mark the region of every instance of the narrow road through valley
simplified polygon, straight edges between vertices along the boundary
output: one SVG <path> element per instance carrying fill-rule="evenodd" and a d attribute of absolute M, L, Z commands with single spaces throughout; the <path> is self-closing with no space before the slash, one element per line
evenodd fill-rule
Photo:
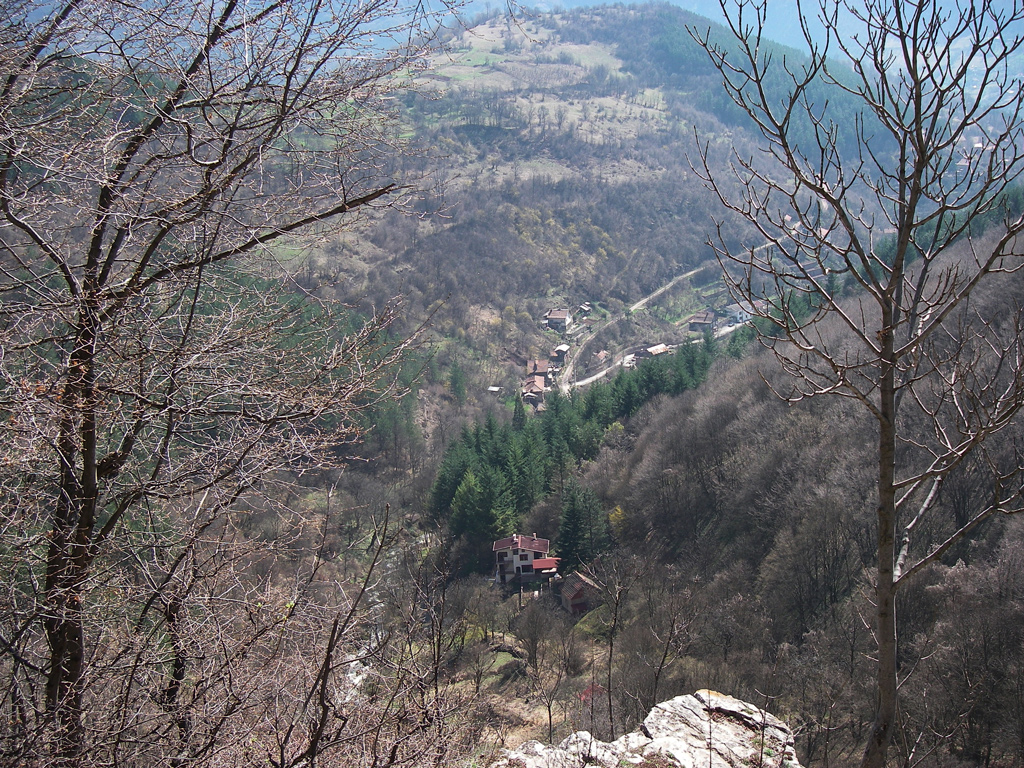
<path fill-rule="evenodd" d="M 610 318 L 604 323 L 591 329 L 578 337 L 575 341 L 574 348 L 567 354 L 566 361 L 561 370 L 559 388 L 565 395 L 574 387 L 584 386 L 608 374 L 622 364 L 623 357 L 619 358 L 608 367 L 594 375 L 579 381 L 574 380 L 575 367 L 578 361 L 582 358 L 587 346 L 600 331 L 621 320 L 631 313 L 642 309 L 650 302 L 672 288 L 679 282 L 690 277 L 700 271 L 700 267 L 679 275 L 632 305 L 626 310 Z"/>

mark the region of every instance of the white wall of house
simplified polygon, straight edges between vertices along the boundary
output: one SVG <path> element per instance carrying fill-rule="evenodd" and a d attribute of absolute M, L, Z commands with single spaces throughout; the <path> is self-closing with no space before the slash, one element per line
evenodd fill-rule
<path fill-rule="evenodd" d="M 496 560 L 496 568 L 499 580 L 504 583 L 523 573 L 524 566 L 528 568 L 526 574 L 533 574 L 533 561 L 546 554 L 523 549 L 513 548 L 506 548 L 495 552 Z"/>

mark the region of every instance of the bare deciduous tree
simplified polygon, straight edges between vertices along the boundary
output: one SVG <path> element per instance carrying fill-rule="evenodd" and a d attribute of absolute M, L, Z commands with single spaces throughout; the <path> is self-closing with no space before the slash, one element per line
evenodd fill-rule
<path fill-rule="evenodd" d="M 0 370 L 2 534 L 0 554 L 11 578 L 2 607 L 3 744 L 16 760 L 68 764 L 163 759 L 173 763 L 223 759 L 222 739 L 252 735 L 256 753 L 263 742 L 250 717 L 270 724 L 290 709 L 255 704 L 239 670 L 247 664 L 265 672 L 294 654 L 296 599 L 314 592 L 312 576 L 270 616 L 254 593 L 277 589 L 282 577 L 274 546 L 243 547 L 241 504 L 275 500 L 266 483 L 337 463 L 358 430 L 355 414 L 395 392 L 394 368 L 412 341 L 390 338 L 395 306 L 357 323 L 334 302 L 286 287 L 280 265 L 262 273 L 260 261 L 288 237 L 335 228 L 361 210 L 394 199 L 400 188 L 385 172 L 392 146 L 387 96 L 413 73 L 428 51 L 434 17 L 423 3 L 409 10 L 383 0 L 354 3 L 296 0 L 111 3 L 97 0 L 5 1 L 0 47 Z M 303 739 L 281 730 L 277 764 L 312 763 L 334 727 L 339 642 L 355 632 L 348 618 L 355 584 L 343 584 L 339 619 L 327 610 L 306 634 L 321 660 L 305 678 L 296 667 L 280 667 L 314 688 L 282 686 L 279 699 L 301 702 Z M 364 765 L 388 763 L 389 746 Z M 408 735 L 400 717 L 394 732 Z"/>
<path fill-rule="evenodd" d="M 614 553 L 601 557 L 581 570 L 597 585 L 603 606 L 601 618 L 604 630 L 607 634 L 608 648 L 605 669 L 606 696 L 609 716 L 609 728 L 611 739 L 615 739 L 616 721 L 613 700 L 613 674 L 615 658 L 616 639 L 628 617 L 630 591 L 643 579 L 651 564 L 637 556 Z"/>
<path fill-rule="evenodd" d="M 691 595 L 688 587 L 670 567 L 650 572 L 644 572 L 633 590 L 631 602 L 633 617 L 623 636 L 619 661 L 616 666 L 616 695 L 622 705 L 623 719 L 627 727 L 632 727 L 641 722 L 656 704 L 664 698 L 665 683 L 670 676 L 674 661 L 680 657 L 689 640 L 687 636 L 692 618 L 689 614 Z"/>
<path fill-rule="evenodd" d="M 531 681 L 546 710 L 548 727 L 548 742 L 554 743 L 554 714 L 555 704 L 566 697 L 568 678 L 575 672 L 579 672 L 582 663 L 575 628 L 565 614 L 557 606 L 549 606 L 548 617 L 551 627 L 547 635 L 543 638 L 537 654 L 538 662 L 535 673 Z"/>
<path fill-rule="evenodd" d="M 978 217 L 1002 212 L 1004 194 L 1024 169 L 1024 83 L 1009 67 L 1024 45 L 1024 4 L 984 1 L 969 3 L 822 0 L 799 14 L 810 54 L 800 59 L 771 54 L 759 34 L 767 11 L 764 3 L 742 1 L 725 11 L 732 34 L 727 44 L 697 30 L 693 33 L 723 76 L 724 88 L 764 138 L 763 157 L 733 157 L 731 176 L 718 173 L 709 161 L 707 138 L 701 144 L 702 175 L 727 208 L 753 224 L 764 239 L 738 251 L 726 248 L 721 223 L 713 242 L 734 295 L 766 323 L 762 336 L 793 378 L 793 390 L 779 393 L 788 400 L 833 394 L 859 401 L 877 426 L 877 559 L 874 630 L 877 650 L 877 714 L 862 765 L 881 768 L 896 725 L 897 689 L 896 595 L 901 586 L 993 515 L 1020 510 L 1020 460 L 1013 450 L 1001 454 L 991 439 L 1014 422 L 1024 401 L 1024 348 L 1020 306 L 985 312 L 977 300 L 987 285 L 1021 268 L 1019 240 L 1024 218 L 1005 211 L 995 234 L 979 236 Z M 965 519 L 926 525 L 944 480 L 968 461 L 987 468 L 989 493 Z M 819 21 L 825 29 L 816 39 L 810 28 Z"/>

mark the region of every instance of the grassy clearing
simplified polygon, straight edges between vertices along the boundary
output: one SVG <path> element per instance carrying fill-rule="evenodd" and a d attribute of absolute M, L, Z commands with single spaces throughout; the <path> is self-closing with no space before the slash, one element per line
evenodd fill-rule
<path fill-rule="evenodd" d="M 511 57 L 503 53 L 496 50 L 474 48 L 460 55 L 453 61 L 453 66 L 458 67 L 491 67 L 509 60 Z"/>
<path fill-rule="evenodd" d="M 563 45 L 558 48 L 559 52 L 564 51 L 577 61 L 580 65 L 592 69 L 600 66 L 604 66 L 613 72 L 621 71 L 622 61 L 614 55 L 610 46 L 594 43 L 583 45 Z"/>

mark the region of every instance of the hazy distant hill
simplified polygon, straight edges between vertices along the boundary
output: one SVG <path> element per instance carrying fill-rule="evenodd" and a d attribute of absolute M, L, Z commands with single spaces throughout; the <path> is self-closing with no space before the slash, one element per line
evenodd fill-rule
<path fill-rule="evenodd" d="M 432 322 L 440 335 L 473 349 L 481 366 L 508 359 L 505 350 L 546 355 L 551 345 L 538 322 L 546 308 L 592 302 L 602 312 L 615 314 L 661 286 L 713 259 L 705 239 L 723 213 L 692 168 L 698 139 L 707 145 L 713 163 L 725 165 L 734 152 L 749 158 L 759 152 L 742 114 L 727 98 L 707 57 L 690 35 L 688 26 L 726 34 L 706 19 L 669 3 L 590 7 L 510 18 L 502 14 L 450 32 L 446 55 L 438 58 L 420 86 L 401 101 L 407 139 L 421 152 L 402 156 L 405 178 L 428 180 L 411 206 L 420 216 L 390 212 L 362 232 L 328 243 L 309 268 L 334 281 L 355 300 L 380 304 L 398 293 L 407 296 L 410 317 L 422 317 L 443 301 Z M 683 281 L 644 316 L 644 333 L 619 329 L 622 344 L 667 341 L 685 318 L 708 307 L 708 298 Z M 725 236 L 733 245 L 752 235 L 742 222 L 728 223 Z M 515 364 L 486 375 L 512 383 L 521 376 Z M 835 100 L 831 107 L 838 116 L 844 105 Z"/>
<path fill-rule="evenodd" d="M 772 4 L 764 30 L 764 36 L 768 39 L 784 44 L 802 48 L 805 43 L 798 26 L 792 24 L 796 5 L 792 0 L 780 0 Z M 558 1 L 530 3 L 524 10 L 526 15 L 533 13 L 555 13 L 565 10 L 596 6 L 603 4 L 592 0 L 556 0 Z M 675 0 L 672 5 L 717 22 L 725 20 L 717 0 Z M 503 10 L 507 7 L 504 3 L 494 0 L 475 0 L 466 7 L 469 14 L 488 13 Z"/>
<path fill-rule="evenodd" d="M 414 204 L 422 217 L 391 213 L 364 232 L 326 245 L 316 268 L 337 274 L 354 295 L 378 302 L 399 292 L 408 296 L 413 312 L 447 300 L 434 322 L 439 331 L 485 350 L 489 344 L 530 347 L 539 331 L 537 317 L 548 304 L 594 302 L 614 311 L 711 258 L 704 241 L 718 211 L 689 164 L 695 150 L 695 130 L 723 162 L 732 150 L 748 154 L 755 151 L 737 115 L 716 86 L 712 69 L 684 29 L 687 23 L 707 23 L 676 7 L 663 5 L 579 9 L 513 21 L 499 16 L 453 34 L 447 56 L 438 61 L 426 85 L 403 102 L 410 138 L 425 153 L 405 160 L 407 176 L 425 175 L 434 184 Z M 667 319 L 679 319 L 701 307 L 688 305 L 684 295 Z"/>

